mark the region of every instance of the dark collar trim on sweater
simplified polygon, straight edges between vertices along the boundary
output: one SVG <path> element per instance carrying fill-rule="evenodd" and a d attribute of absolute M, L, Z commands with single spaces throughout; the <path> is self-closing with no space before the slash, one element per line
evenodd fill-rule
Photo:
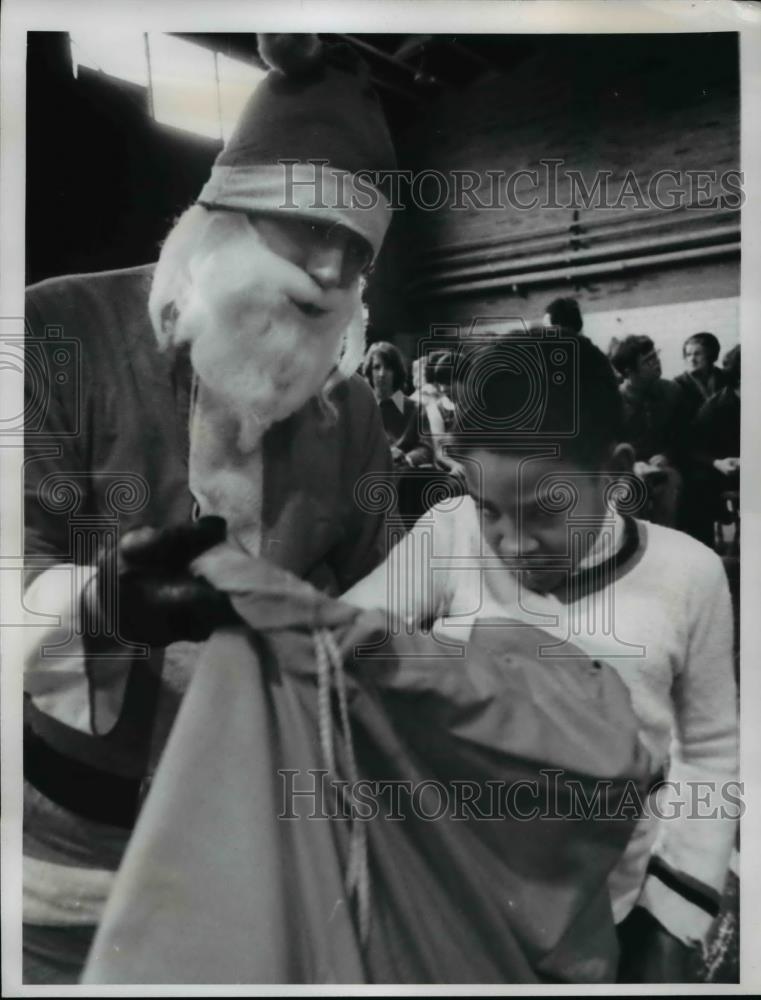
<path fill-rule="evenodd" d="M 618 551 L 601 563 L 581 570 L 563 581 L 553 593 L 561 603 L 571 604 L 588 595 L 602 589 L 631 570 L 640 561 L 647 543 L 645 528 L 629 515 L 622 515 L 624 535 L 623 542 Z"/>

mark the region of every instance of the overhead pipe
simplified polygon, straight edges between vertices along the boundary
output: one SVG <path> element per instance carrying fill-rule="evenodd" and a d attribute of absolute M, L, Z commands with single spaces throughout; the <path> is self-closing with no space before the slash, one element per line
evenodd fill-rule
<path fill-rule="evenodd" d="M 421 248 L 419 253 L 426 256 L 419 266 L 421 270 L 430 270 L 453 265 L 460 261 L 488 260 L 497 251 L 514 248 L 517 254 L 527 253 L 535 249 L 556 246 L 564 246 L 572 239 L 582 239 L 583 235 L 570 232 L 568 227 L 562 227 L 554 231 L 557 235 L 546 232 L 499 237 L 489 241 L 488 247 L 478 243 L 479 249 L 474 251 L 468 248 L 478 244 L 460 245 L 455 252 L 443 254 L 440 247 Z"/>
<path fill-rule="evenodd" d="M 421 50 L 433 39 L 433 35 L 426 35 L 418 36 L 412 43 L 403 43 L 397 51 L 392 55 L 368 43 L 354 35 L 346 34 L 340 34 L 337 36 L 353 43 L 392 65 L 405 70 L 414 76 L 419 72 L 415 67 L 406 62 L 407 58 Z M 491 61 L 470 49 L 460 43 L 446 39 L 446 43 L 462 54 L 483 66 L 494 69 Z M 438 78 L 434 78 L 438 82 L 442 82 Z"/>
<path fill-rule="evenodd" d="M 377 48 L 352 35 L 338 33 L 335 37 L 345 40 L 358 47 L 370 52 L 375 56 L 393 64 L 398 68 L 406 69 L 414 75 L 416 71 L 405 63 L 391 56 Z M 371 79 L 374 84 L 405 98 L 419 104 L 423 103 L 419 94 L 373 75 Z"/>
<path fill-rule="evenodd" d="M 483 67 L 493 71 L 501 71 L 487 58 L 464 45 L 461 42 L 448 40 L 448 44 L 456 51 L 478 63 Z"/>
<path fill-rule="evenodd" d="M 575 232 L 566 227 L 559 236 L 525 235 L 520 242 L 510 236 L 494 243 L 493 249 L 485 249 L 474 252 L 462 251 L 455 256 L 454 254 L 443 259 L 424 259 L 419 266 L 419 270 L 427 272 L 447 267 L 457 266 L 458 262 L 471 264 L 480 261 L 488 261 L 494 258 L 494 249 L 503 253 L 497 255 L 503 258 L 513 249 L 517 260 L 533 250 L 555 247 L 561 248 L 572 242 L 592 243 L 602 246 L 610 246 L 614 245 L 601 243 L 601 239 L 609 238 L 610 234 L 601 235 L 582 231 Z M 615 235 L 637 234 L 669 227 L 652 220 L 650 222 L 627 226 L 620 226 L 616 231 Z M 674 233 L 675 237 L 683 233 L 687 227 L 683 224 L 679 225 L 679 231 Z M 432 248 L 428 251 L 421 251 L 429 258 L 434 255 L 436 249 Z M 721 228 L 718 224 L 711 227 L 711 232 L 717 231 Z M 592 246 L 585 246 L 579 250 L 593 250 Z"/>
<path fill-rule="evenodd" d="M 388 63 L 409 73 L 413 76 L 417 73 L 416 69 L 405 62 L 401 59 L 395 57 L 368 43 L 354 35 L 346 34 L 339 34 L 337 37 L 344 39 L 361 48 Z"/>
<path fill-rule="evenodd" d="M 426 45 L 432 40 L 432 35 L 418 35 L 408 36 L 404 42 L 395 50 L 394 56 L 397 60 L 404 61 L 424 50 Z"/>
<path fill-rule="evenodd" d="M 419 293 L 414 297 L 428 299 L 450 297 L 456 295 L 466 295 L 487 291 L 494 291 L 508 287 L 543 284 L 566 280 L 571 282 L 575 279 L 625 272 L 629 270 L 647 268 L 661 264 L 672 264 L 714 257 L 736 256 L 740 254 L 740 242 L 682 251 L 607 262 L 601 264 L 577 266 L 569 268 L 527 273 L 481 281 L 452 285 Z"/>
<path fill-rule="evenodd" d="M 617 232 L 635 231 L 639 229 L 667 227 L 686 223 L 693 210 L 683 208 L 663 213 L 657 210 L 644 216 L 643 221 L 624 228 L 616 219 L 596 220 L 570 222 L 560 226 L 546 228 L 539 233 L 529 233 L 517 234 L 509 238 L 510 243 L 528 242 L 534 239 L 565 234 L 575 238 L 582 238 L 587 234 L 594 236 L 599 230 L 611 228 Z M 427 251 L 430 256 L 458 255 L 502 245 L 506 242 L 505 236 L 495 236 L 467 243 L 440 245 Z M 717 220 L 736 215 L 736 209 L 716 209 L 711 211 L 710 218 Z"/>
<path fill-rule="evenodd" d="M 423 103 L 420 96 L 406 89 L 374 75 L 371 75 L 371 80 L 374 85 L 402 97 L 406 100 L 411 101 L 419 105 Z"/>
<path fill-rule="evenodd" d="M 677 233 L 657 239 L 613 243 L 593 248 L 569 251 L 564 254 L 548 254 L 522 258 L 499 256 L 489 261 L 485 267 L 481 264 L 439 271 L 434 274 L 417 279 L 411 286 L 433 285 L 470 276 L 477 277 L 482 273 L 497 274 L 509 274 L 510 269 L 531 267 L 537 269 L 558 264 L 597 260 L 614 255 L 625 255 L 642 251 L 662 249 L 667 247 L 706 242 L 712 240 L 722 240 L 728 237 L 739 237 L 739 226 L 724 226 L 687 233 Z"/>

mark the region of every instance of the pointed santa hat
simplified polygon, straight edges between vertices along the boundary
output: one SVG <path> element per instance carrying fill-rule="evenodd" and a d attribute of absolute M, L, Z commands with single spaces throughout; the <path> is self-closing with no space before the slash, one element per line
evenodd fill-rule
<path fill-rule="evenodd" d="M 259 35 L 259 53 L 271 69 L 252 94 L 229 141 L 219 155 L 198 200 L 204 207 L 233 209 L 248 212 L 290 212 L 328 224 L 342 224 L 364 238 L 377 256 L 391 218 L 390 204 L 378 186 L 379 175 L 396 169 L 396 158 L 388 127 L 365 62 L 346 44 L 326 45 L 315 35 Z"/>

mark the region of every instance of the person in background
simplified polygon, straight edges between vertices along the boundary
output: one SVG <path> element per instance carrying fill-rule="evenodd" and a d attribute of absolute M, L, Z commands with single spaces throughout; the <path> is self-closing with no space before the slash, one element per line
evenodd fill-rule
<path fill-rule="evenodd" d="M 382 340 L 370 346 L 366 354 L 363 366 L 363 373 L 373 391 L 378 404 L 394 464 L 398 467 L 412 467 L 431 466 L 433 459 L 430 431 L 425 410 L 409 397 L 404 396 L 405 366 L 402 355 L 397 346 Z"/>
<path fill-rule="evenodd" d="M 741 594 L 740 579 L 740 507 L 741 391 L 741 346 L 737 345 L 725 354 L 723 365 L 724 387 L 703 404 L 692 425 L 692 451 L 693 463 L 704 475 L 701 509 L 703 531 L 710 537 L 709 544 L 719 543 L 733 598 L 733 608 L 735 616 L 735 677 L 739 678 L 739 633 Z M 716 523 L 736 525 L 730 547 L 726 548 L 721 537 L 715 539 Z"/>
<path fill-rule="evenodd" d="M 576 333 L 581 333 L 583 326 L 583 321 L 577 300 L 571 297 L 561 297 L 553 300 L 547 307 L 543 319 L 543 326 L 558 327 Z"/>
<path fill-rule="evenodd" d="M 617 509 L 609 487 L 630 472 L 633 456 L 624 431 L 622 399 L 606 356 L 585 337 L 578 337 L 578 378 L 573 385 L 547 386 L 547 403 L 539 428 L 499 435 L 494 428 L 515 426 L 515 400 L 524 400 L 531 381 L 517 368 L 508 338 L 478 352 L 474 372 L 492 371 L 471 393 L 461 392 L 452 451 L 465 464 L 468 493 L 459 504 L 438 503 L 391 552 L 386 562 L 342 597 L 349 604 L 401 614 L 408 627 L 433 623 L 433 634 L 446 643 L 469 640 L 480 619 L 511 617 L 521 624 L 545 623 L 550 651 L 570 638 L 590 656 L 615 668 L 630 691 L 643 743 L 651 756 L 654 782 L 664 775 L 680 800 L 690 800 L 691 788 L 710 786 L 718 793 L 697 822 L 674 802 L 646 812 L 608 884 L 621 944 L 620 982 L 685 982 L 689 976 L 690 947 L 708 933 L 725 880 L 737 826 L 733 815 L 720 811 L 722 783 L 734 781 L 737 765 L 737 718 L 731 654 L 732 628 L 729 592 L 721 559 L 684 533 L 639 520 Z M 432 530 L 437 565 L 426 586 L 420 586 Z M 558 487 L 568 485 L 569 502 L 558 504 Z M 573 411 L 576 432 L 563 434 Z"/>
<path fill-rule="evenodd" d="M 718 492 L 715 480 L 717 473 L 696 447 L 695 430 L 694 426 L 691 431 L 683 469 L 684 485 L 679 526 L 706 545 L 714 546 L 717 515 Z M 693 423 L 701 407 L 726 384 L 725 373 L 716 364 L 720 351 L 719 341 L 712 333 L 702 332 L 693 335 L 686 340 L 683 346 L 685 369 L 674 381 L 681 391 L 686 420 Z"/>
<path fill-rule="evenodd" d="M 437 401 L 439 393 L 437 388 L 433 381 L 433 374 L 436 360 L 442 352 L 433 352 L 414 360 L 411 365 L 413 389 L 409 395 L 410 399 L 428 410 L 429 406 Z"/>
<path fill-rule="evenodd" d="M 447 449 L 448 436 L 454 424 L 456 409 L 453 399 L 454 393 L 452 386 L 452 352 L 442 350 L 430 353 L 425 361 L 425 368 L 427 383 L 425 410 L 429 426 L 435 467 L 449 477 L 448 486 L 454 496 L 464 491 L 464 476 L 461 464 L 451 457 Z"/>
<path fill-rule="evenodd" d="M 444 433 L 450 433 L 454 423 L 456 410 L 454 387 L 453 381 L 454 377 L 453 367 L 454 361 L 454 354 L 450 351 L 445 351 L 437 357 L 432 374 L 433 379 L 438 391 L 438 397 L 435 404 L 441 417 Z"/>
<path fill-rule="evenodd" d="M 692 421 L 703 404 L 713 395 L 725 386 L 725 374 L 716 364 L 720 354 L 720 344 L 715 335 L 709 332 L 701 332 L 688 337 L 683 346 L 683 356 L 686 370 L 673 380 L 684 395 L 686 420 Z"/>
<path fill-rule="evenodd" d="M 706 505 L 710 505 L 713 499 L 713 509 L 721 519 L 722 511 L 717 506 L 722 494 L 739 493 L 740 481 L 740 441 L 741 419 L 740 388 L 741 378 L 741 349 L 739 345 L 729 351 L 725 357 L 723 369 L 724 387 L 702 405 L 695 418 L 692 428 L 693 445 L 692 452 L 694 459 L 708 474 Z"/>
<path fill-rule="evenodd" d="M 651 338 L 644 335 L 630 335 L 623 339 L 610 360 L 623 379 L 620 388 L 624 411 L 624 438 L 634 449 L 635 471 L 646 483 L 649 496 L 649 519 L 659 524 L 675 526 L 678 518 L 686 440 L 687 425 L 681 391 L 672 382 L 661 378 L 662 371 L 659 354 Z"/>

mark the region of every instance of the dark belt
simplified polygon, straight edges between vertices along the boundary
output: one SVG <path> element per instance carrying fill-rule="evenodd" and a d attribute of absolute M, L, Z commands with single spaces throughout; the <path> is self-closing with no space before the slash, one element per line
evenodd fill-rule
<path fill-rule="evenodd" d="M 147 780 L 127 778 L 107 772 L 61 754 L 39 737 L 29 725 L 24 726 L 24 778 L 44 796 L 66 809 L 84 818 L 119 827 L 130 829 L 134 826 L 141 803 L 147 788 Z"/>

